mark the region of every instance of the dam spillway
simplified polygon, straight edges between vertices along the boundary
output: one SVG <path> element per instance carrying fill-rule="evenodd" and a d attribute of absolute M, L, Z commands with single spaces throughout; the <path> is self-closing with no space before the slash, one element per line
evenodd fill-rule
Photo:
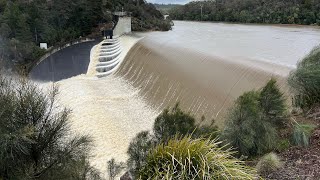
<path fill-rule="evenodd" d="M 126 59 L 121 65 L 115 75 L 125 79 L 133 86 L 139 90 L 140 96 L 144 98 L 151 106 L 160 111 L 167 107 L 174 106 L 175 103 L 180 102 L 181 107 L 186 111 L 197 116 L 199 120 L 203 114 L 209 121 L 215 118 L 217 125 L 222 125 L 225 113 L 236 98 L 246 91 L 260 88 L 272 77 L 277 78 L 279 84 L 284 91 L 287 91 L 285 74 L 289 72 L 290 68 L 266 63 L 258 63 L 243 61 L 234 62 L 203 54 L 191 52 L 187 52 L 183 49 L 175 48 L 173 51 L 162 46 L 161 51 L 166 51 L 166 56 L 149 47 L 160 47 L 156 44 L 150 45 L 149 39 L 144 39 L 136 44 L 127 55 Z"/>
<path fill-rule="evenodd" d="M 172 31 L 166 32 L 154 32 L 142 34 L 146 36 L 143 40 L 139 41 L 130 51 L 115 74 L 122 78 L 139 90 L 139 94 L 154 108 L 160 111 L 179 102 L 184 110 L 193 114 L 199 119 L 203 114 L 209 124 L 211 119 L 215 119 L 217 125 L 222 126 L 226 114 L 236 98 L 246 91 L 261 88 L 272 77 L 276 78 L 283 92 L 289 95 L 286 78 L 290 71 L 295 68 L 295 64 L 308 53 L 312 48 L 320 43 L 320 32 L 319 28 L 305 27 L 267 26 L 234 24 L 212 23 L 182 22 L 177 21 Z"/>
<path fill-rule="evenodd" d="M 106 170 L 108 160 L 114 158 L 119 161 L 124 161 L 128 158 L 126 152 L 130 142 L 140 131 L 152 129 L 153 123 L 156 117 L 163 109 L 174 104 L 179 100 L 183 109 L 197 116 L 205 115 L 207 120 L 216 119 L 216 124 L 222 126 L 225 115 L 235 99 L 244 91 L 261 88 L 270 77 L 277 77 L 283 90 L 287 92 L 286 77 L 295 64 L 316 45 L 320 43 L 320 31 L 312 28 L 296 28 L 265 26 L 186 22 L 176 22 L 173 31 L 165 32 L 152 32 L 120 37 L 121 51 L 120 60 L 114 72 L 98 79 L 96 68 L 100 66 L 98 58 L 92 58 L 89 64 L 88 71 L 75 77 L 68 77 L 57 82 L 60 88 L 59 101 L 63 106 L 72 109 L 71 122 L 72 131 L 77 134 L 88 134 L 93 138 L 95 146 L 92 151 L 92 158 L 91 163 L 102 172 Z M 102 48 L 92 48 L 91 51 L 98 55 Z M 68 58 L 63 61 L 72 61 L 72 58 Z M 91 52 L 89 47 L 87 53 Z"/>

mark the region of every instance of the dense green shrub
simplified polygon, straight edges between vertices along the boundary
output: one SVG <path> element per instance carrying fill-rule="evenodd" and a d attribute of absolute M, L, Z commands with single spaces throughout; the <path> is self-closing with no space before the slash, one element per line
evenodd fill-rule
<path fill-rule="evenodd" d="M 271 122 L 279 127 L 281 127 L 286 123 L 285 120 L 286 104 L 286 100 L 283 93 L 280 90 L 277 84 L 277 81 L 273 78 L 269 81 L 268 81 L 266 85 L 261 89 L 260 94 L 260 100 L 259 98 L 260 104 L 261 109 L 262 107 L 263 113 L 269 122 Z"/>
<path fill-rule="evenodd" d="M 250 168 L 245 166 L 244 163 L 234 158 L 233 153 L 228 150 L 223 150 L 223 148 L 219 146 L 220 142 L 208 139 L 193 139 L 189 136 L 179 139 L 177 138 L 169 140 L 167 144 L 161 144 L 151 150 L 147 158 L 146 164 L 144 165 L 139 174 L 141 179 L 249 179 L 247 180 L 256 178 L 255 171 Z"/>
<path fill-rule="evenodd" d="M 138 171 L 145 163 L 147 154 L 148 154 L 149 150 L 158 144 L 163 143 L 167 143 L 168 140 L 178 135 L 182 137 L 191 134 L 192 138 L 203 137 L 214 139 L 217 135 L 217 127 L 210 125 L 197 125 L 195 122 L 195 118 L 188 113 L 183 112 L 180 108 L 178 103 L 171 109 L 166 109 L 157 117 L 154 125 L 152 134 L 146 131 L 139 133 L 131 142 L 128 151 L 129 158 L 127 164 L 133 175 L 136 175 Z M 201 119 L 204 121 L 204 118 Z"/>
<path fill-rule="evenodd" d="M 55 88 L 47 94 L 44 93 L 34 85 L 24 80 L 14 80 L 0 76 L 0 179 L 88 179 L 100 179 L 99 175 L 96 170 L 91 167 L 88 162 L 88 152 L 90 148 L 90 139 L 86 136 L 71 136 L 68 121 L 70 111 L 57 106 L 55 99 L 57 92 L 57 88 Z"/>
<path fill-rule="evenodd" d="M 172 110 L 166 109 L 156 118 L 153 129 L 155 137 L 158 141 L 166 141 L 171 138 L 178 134 L 183 136 L 187 134 L 192 133 L 196 128 L 195 122 L 195 118 L 193 117 L 189 114 L 184 112 L 180 109 L 179 104 L 175 104 L 177 105 L 171 109 Z"/>
<path fill-rule="evenodd" d="M 222 137 L 235 148 L 242 155 L 247 155 L 245 156 L 262 154 L 274 148 L 276 144 L 277 134 L 276 128 L 271 122 L 266 119 L 260 106 L 260 96 L 259 92 L 254 91 L 250 91 L 245 93 L 237 99 L 235 104 L 233 108 L 230 112 L 226 121 L 225 128 L 223 132 Z"/>
<path fill-rule="evenodd" d="M 309 140 L 313 130 L 315 129 L 315 126 L 310 124 L 300 124 L 296 123 L 294 126 L 293 137 L 292 136 L 293 144 L 295 145 L 302 146 L 306 147 L 309 146 Z"/>
<path fill-rule="evenodd" d="M 269 153 L 265 155 L 260 159 L 260 160 L 257 165 L 257 170 L 260 176 L 266 176 L 273 172 L 274 172 L 279 169 L 283 165 L 280 159 L 277 155 L 278 154 L 273 153 Z"/>
<path fill-rule="evenodd" d="M 290 73 L 288 80 L 289 84 L 292 88 L 294 95 L 294 102 L 296 106 L 301 108 L 304 110 L 308 110 L 313 107 L 319 105 L 320 101 L 320 47 L 317 47 L 311 51 L 302 61 L 297 64 L 297 68 Z"/>
<path fill-rule="evenodd" d="M 148 131 L 142 131 L 144 132 L 140 132 L 130 143 L 127 153 L 129 156 L 129 158 L 127 162 L 128 167 L 134 176 L 138 171 L 145 163 L 146 158 L 149 151 L 153 146 L 154 145 L 153 136 L 150 135 Z"/>
<path fill-rule="evenodd" d="M 234 106 L 230 111 L 227 117 L 224 130 L 222 136 L 223 138 L 239 151 L 240 155 L 251 156 L 263 154 L 275 148 L 277 144 L 277 128 L 281 128 L 286 122 L 286 100 L 283 94 L 280 90 L 275 79 L 272 78 L 263 88 L 258 91 L 251 91 L 245 93 L 237 99 Z"/>

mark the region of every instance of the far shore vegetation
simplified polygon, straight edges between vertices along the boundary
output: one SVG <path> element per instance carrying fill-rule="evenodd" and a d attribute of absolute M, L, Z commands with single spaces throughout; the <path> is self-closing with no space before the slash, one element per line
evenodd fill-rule
<path fill-rule="evenodd" d="M 49 47 L 59 47 L 71 42 L 87 37 L 94 38 L 101 38 L 101 28 L 112 26 L 112 12 L 124 10 L 131 13 L 132 18 L 132 31 L 145 31 L 152 30 L 167 31 L 171 29 L 171 25 L 169 20 L 164 20 L 163 15 L 153 5 L 142 0 L 52 0 L 48 1 L 42 0 L 31 0 L 33 1 L 17 0 L 13 1 L 9 0 L 0 0 L 0 65 L 6 69 L 26 75 L 36 63 L 38 59 L 47 52 L 39 47 L 39 43 L 47 43 Z"/>
<path fill-rule="evenodd" d="M 182 6 L 177 6 L 170 9 L 169 12 L 171 19 L 176 20 L 208 21 L 230 22 L 245 23 L 281 24 L 290 24 L 313 25 L 320 25 L 320 0 L 287 0 L 285 1 L 273 0 L 217 0 L 213 1 L 209 0 L 210 1 L 193 1 Z"/>
<path fill-rule="evenodd" d="M 288 76 L 288 85 L 291 90 L 290 94 L 283 93 L 275 78 L 271 78 L 262 88 L 245 92 L 235 100 L 233 105 L 228 111 L 223 129 L 219 129 L 213 120 L 208 124 L 202 124 L 204 118 L 196 119 L 194 115 L 181 109 L 178 102 L 174 107 L 168 107 L 157 117 L 151 131 L 137 132 L 136 137 L 132 139 L 127 151 L 128 158 L 127 162 L 120 162 L 116 159 L 106 159 L 107 165 L 104 172 L 100 172 L 90 165 L 90 151 L 94 144 L 88 135 L 73 135 L 69 125 L 70 110 L 60 106 L 56 99 L 58 88 L 54 86 L 50 89 L 42 89 L 24 77 L 15 78 L 0 72 L 0 180 L 56 180 L 96 180 L 105 179 L 104 174 L 108 175 L 107 179 L 116 179 L 123 174 L 132 179 L 211 179 L 227 180 L 232 179 L 320 179 L 320 143 L 320 47 L 315 47 L 297 66 Z M 0 0 L 0 41 L 1 45 L 0 58 L 1 68 L 17 72 L 35 61 L 46 52 L 38 47 L 38 42 L 47 42 L 51 46 L 55 46 L 94 34 L 99 24 L 111 22 L 111 11 L 121 11 L 122 7 L 133 14 L 133 30 L 169 30 L 171 26 L 169 21 L 164 21 L 161 13 L 151 4 L 143 0 L 72 0 L 30 1 L 18 0 L 14 1 Z M 320 25 L 320 2 L 316 0 L 263 1 L 253 0 L 218 0 L 212 1 L 191 2 L 183 6 L 176 6 L 168 10 L 172 19 L 252 23 L 266 23 Z"/>

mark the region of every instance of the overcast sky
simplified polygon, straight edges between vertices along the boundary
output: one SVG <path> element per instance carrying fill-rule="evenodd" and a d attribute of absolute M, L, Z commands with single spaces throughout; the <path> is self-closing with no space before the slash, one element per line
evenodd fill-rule
<path fill-rule="evenodd" d="M 146 1 L 152 3 L 167 4 L 185 4 L 189 2 L 190 1 L 192 0 L 148 0 Z"/>

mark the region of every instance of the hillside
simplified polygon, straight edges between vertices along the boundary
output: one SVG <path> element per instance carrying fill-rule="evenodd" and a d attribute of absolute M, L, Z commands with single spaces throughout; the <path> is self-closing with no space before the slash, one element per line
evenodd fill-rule
<path fill-rule="evenodd" d="M 320 0 L 290 0 L 286 1 L 268 0 L 218 0 L 216 1 L 205 1 L 191 2 L 183 6 L 177 7 L 171 10 L 170 13 L 171 18 L 176 20 L 215 21 L 233 22 L 250 23 L 260 23 L 283 24 L 297 24 L 310 25 L 315 24 L 320 25 Z M 201 6 L 202 8 L 202 16 L 201 13 Z"/>
<path fill-rule="evenodd" d="M 48 43 L 48 47 L 54 46 L 58 46 L 82 37 L 87 37 L 94 30 L 99 31 L 98 25 L 111 22 L 112 18 L 111 12 L 122 10 L 132 12 L 133 20 L 133 30 L 143 31 L 150 30 L 169 30 L 171 27 L 169 22 L 164 21 L 162 15 L 152 4 L 148 4 L 141 0 L 137 1 L 129 0 L 113 0 L 109 1 L 99 0 L 49 0 L 51 1 L 35 0 L 30 1 L 20 0 L 13 1 L 7 0 L 0 0 L 0 29 L 1 55 L 0 64 L 7 68 L 11 68 L 14 70 L 27 71 L 34 62 L 46 52 L 39 48 L 39 43 L 44 42 Z"/>
<path fill-rule="evenodd" d="M 156 8 L 157 9 L 163 14 L 169 14 L 169 11 L 174 8 L 176 7 L 183 6 L 179 4 L 160 4 L 154 3 L 156 4 L 153 4 Z"/>

